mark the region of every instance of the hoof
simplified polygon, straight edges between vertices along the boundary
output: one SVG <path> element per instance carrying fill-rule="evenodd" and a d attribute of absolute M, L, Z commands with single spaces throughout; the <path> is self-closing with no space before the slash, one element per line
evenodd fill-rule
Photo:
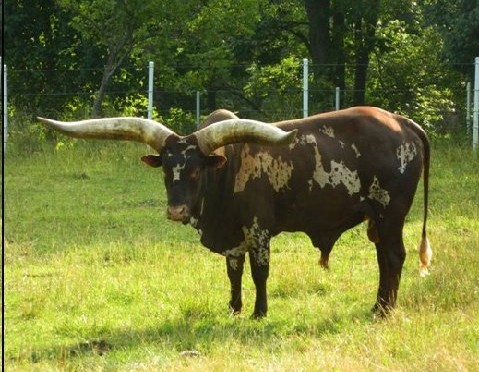
<path fill-rule="evenodd" d="M 240 315 L 241 313 L 242 307 L 242 303 L 236 303 L 234 306 L 231 301 L 228 304 L 229 314 L 232 316 Z"/>
<path fill-rule="evenodd" d="M 383 304 L 378 303 L 377 302 L 371 310 L 373 314 L 374 319 L 382 319 L 386 318 L 390 314 L 392 309 L 391 306 Z"/>
<path fill-rule="evenodd" d="M 258 313 L 254 312 L 251 316 L 251 319 L 258 320 L 265 318 L 267 314 L 265 313 L 260 312 Z"/>
<path fill-rule="evenodd" d="M 241 309 L 234 309 L 231 307 L 229 307 L 229 315 L 232 316 L 239 316 L 241 313 Z"/>

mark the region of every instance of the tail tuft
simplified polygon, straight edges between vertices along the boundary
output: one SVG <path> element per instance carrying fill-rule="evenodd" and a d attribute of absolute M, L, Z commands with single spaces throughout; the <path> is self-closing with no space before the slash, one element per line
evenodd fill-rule
<path fill-rule="evenodd" d="M 430 266 L 431 260 L 433 253 L 428 239 L 424 234 L 421 240 L 418 251 L 419 251 L 420 271 L 420 277 L 424 277 L 430 274 L 429 273 L 428 267 Z"/>

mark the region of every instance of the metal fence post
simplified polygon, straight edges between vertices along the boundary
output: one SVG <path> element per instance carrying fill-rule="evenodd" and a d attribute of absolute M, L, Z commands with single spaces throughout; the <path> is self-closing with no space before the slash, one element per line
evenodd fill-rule
<path fill-rule="evenodd" d="M 308 59 L 304 57 L 303 62 L 303 117 L 307 117 L 308 115 L 308 95 L 309 97 L 308 78 L 309 75 L 308 70 Z"/>
<path fill-rule="evenodd" d="M 340 87 L 336 87 L 335 92 L 335 109 L 338 110 L 340 109 Z"/>
<path fill-rule="evenodd" d="M 198 129 L 200 125 L 200 92 L 198 91 L 196 91 L 196 123 Z"/>
<path fill-rule="evenodd" d="M 471 83 L 468 81 L 466 85 L 466 132 L 467 134 L 471 133 L 471 87 Z"/>
<path fill-rule="evenodd" d="M 8 129 L 7 131 L 8 123 L 7 125 L 8 119 L 8 114 L 7 93 L 7 66 L 2 64 L 2 62 L 0 58 L 0 63 L 3 67 L 3 150 L 5 155 L 7 149 L 7 145 Z"/>
<path fill-rule="evenodd" d="M 475 67 L 474 88 L 473 111 L 473 150 L 477 149 L 479 142 L 479 85 L 479 57 L 475 57 Z"/>
<path fill-rule="evenodd" d="M 150 60 L 149 65 L 149 75 L 148 96 L 148 111 L 147 115 L 148 119 L 152 119 L 153 105 L 153 80 L 154 66 L 154 62 Z"/>

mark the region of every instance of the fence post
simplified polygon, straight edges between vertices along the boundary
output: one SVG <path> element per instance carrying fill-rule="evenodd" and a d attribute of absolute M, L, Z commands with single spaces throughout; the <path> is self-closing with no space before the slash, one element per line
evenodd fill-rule
<path fill-rule="evenodd" d="M 340 87 L 336 87 L 335 92 L 335 109 L 338 110 L 340 109 Z"/>
<path fill-rule="evenodd" d="M 308 95 L 309 97 L 308 78 L 309 75 L 308 70 L 308 59 L 304 57 L 303 62 L 303 117 L 307 117 L 308 115 Z"/>
<path fill-rule="evenodd" d="M 476 150 L 478 145 L 479 139 L 479 82 L 479 57 L 475 57 L 475 67 L 474 88 L 473 111 L 473 149 Z"/>
<path fill-rule="evenodd" d="M 3 111 L 4 115 L 3 120 L 3 149 L 5 155 L 7 148 L 7 141 L 8 133 L 7 129 L 8 115 L 7 94 L 7 66 L 3 64 L 1 59 L 0 58 L 0 63 L 3 67 L 2 71 L 3 73 Z"/>
<path fill-rule="evenodd" d="M 149 75 L 148 96 L 148 111 L 147 115 L 148 119 L 152 119 L 153 103 L 153 84 L 154 62 L 150 60 L 149 65 Z"/>
<path fill-rule="evenodd" d="M 196 91 L 196 121 L 197 129 L 199 129 L 200 123 L 200 92 L 198 91 Z"/>
<path fill-rule="evenodd" d="M 471 129 L 471 101 L 471 83 L 468 81 L 466 85 L 466 132 L 468 135 L 472 132 Z"/>

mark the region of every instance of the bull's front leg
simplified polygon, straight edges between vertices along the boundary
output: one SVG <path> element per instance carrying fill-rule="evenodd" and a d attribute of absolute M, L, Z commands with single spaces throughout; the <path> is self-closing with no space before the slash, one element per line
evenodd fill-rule
<path fill-rule="evenodd" d="M 267 303 L 267 290 L 266 285 L 269 274 L 269 258 L 270 252 L 269 245 L 269 241 L 257 246 L 250 248 L 250 261 L 252 277 L 256 288 L 256 298 L 254 310 L 252 317 L 255 318 L 261 318 L 267 315 L 268 306 Z"/>
<path fill-rule="evenodd" d="M 237 256 L 226 256 L 227 273 L 230 281 L 231 289 L 231 298 L 229 303 L 229 307 L 232 314 L 235 315 L 240 313 L 242 308 L 242 278 L 244 266 L 245 258 L 245 254 Z"/>

